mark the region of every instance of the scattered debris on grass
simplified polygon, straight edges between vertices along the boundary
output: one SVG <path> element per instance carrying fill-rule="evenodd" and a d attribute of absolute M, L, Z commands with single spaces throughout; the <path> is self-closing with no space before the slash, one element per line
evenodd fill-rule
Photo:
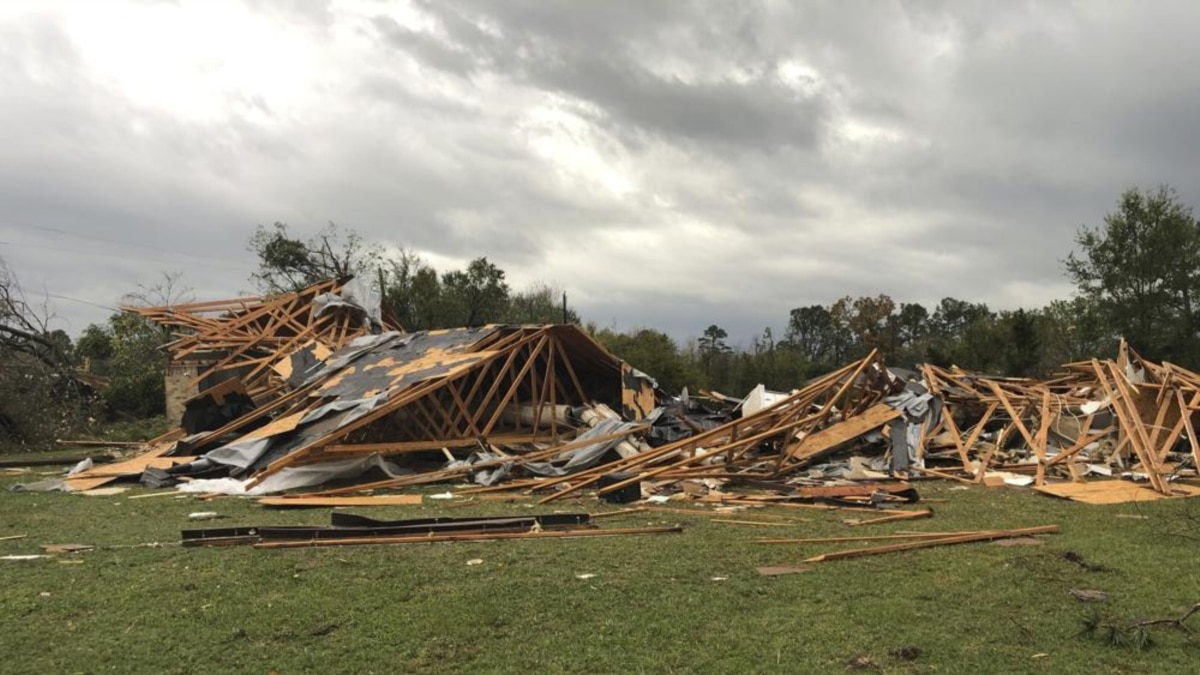
<path fill-rule="evenodd" d="M 1103 602 L 1108 600 L 1108 594 L 1102 591 L 1091 589 L 1075 589 L 1073 588 L 1068 591 L 1074 598 L 1082 602 Z"/>
<path fill-rule="evenodd" d="M 1016 537 L 1016 538 L 997 540 L 991 543 L 995 545 L 1003 547 L 1032 546 L 1038 546 L 1044 544 L 1043 540 L 1032 537 Z"/>
<path fill-rule="evenodd" d="M 219 513 L 211 511 L 205 511 L 201 512 L 193 512 L 188 514 L 188 519 L 194 521 L 200 521 L 218 519 L 223 517 Z"/>
<path fill-rule="evenodd" d="M 588 513 L 538 515 L 523 517 L 448 517 L 384 521 L 353 514 L 332 512 L 330 526 L 263 526 L 216 528 L 182 531 L 183 546 L 216 546 L 247 545 L 267 549 L 333 546 L 472 541 L 511 539 L 567 538 L 677 533 L 683 531 L 680 526 L 602 529 L 595 525 Z"/>
<path fill-rule="evenodd" d="M 1100 572 L 1107 571 L 1107 568 L 1102 565 L 1088 561 L 1080 554 L 1074 551 L 1068 550 L 1062 553 L 1063 559 L 1076 565 L 1090 572 Z"/>
<path fill-rule="evenodd" d="M 109 463 L 75 467 L 74 475 L 25 489 L 66 489 L 87 494 L 109 494 L 136 480 L 148 487 L 177 487 L 210 498 L 222 494 L 260 497 L 264 507 L 418 505 L 429 499 L 447 499 L 454 505 L 519 496 L 539 505 L 592 494 L 607 502 L 696 505 L 684 513 L 727 516 L 710 522 L 756 528 L 788 527 L 806 519 L 750 515 L 758 507 L 847 511 L 853 528 L 936 516 L 920 503 L 915 481 L 935 479 L 980 486 L 1030 486 L 1048 494 L 1096 504 L 1200 494 L 1200 488 L 1182 481 L 1195 476 L 1200 450 L 1193 419 L 1200 407 L 1200 374 L 1143 359 L 1122 342 L 1116 360 L 1065 363 L 1060 373 L 1043 380 L 997 377 L 926 365 L 913 372 L 887 368 L 875 352 L 784 393 L 758 387 L 742 399 L 716 394 L 667 396 L 649 375 L 612 355 L 577 325 L 487 326 L 406 333 L 382 314 L 357 282 L 340 279 L 283 295 L 127 309 L 172 330 L 171 358 L 194 369 L 193 389 L 178 428 L 145 445 L 144 451 Z M 324 528 L 238 527 L 184 531 L 183 545 L 252 544 L 261 548 L 666 533 L 680 527 L 597 528 L 586 513 L 583 520 L 562 524 L 549 516 L 338 522 Z M 1007 540 L 1006 545 L 1034 545 L 1058 526 L 882 536 L 883 545 L 820 554 L 806 563 L 973 542 Z M 215 510 L 189 514 L 191 521 L 219 518 Z M 430 485 L 448 486 L 441 494 L 414 494 Z M 1081 559 L 1066 558 L 1088 570 L 1103 569 Z M 817 543 L 809 538 L 762 543 Z"/>
<path fill-rule="evenodd" d="M 892 650 L 889 655 L 901 661 L 913 661 L 920 657 L 923 651 L 919 646 L 909 645 Z"/>
<path fill-rule="evenodd" d="M 1154 641 L 1149 629 L 1159 627 L 1173 628 L 1191 636 L 1195 633 L 1186 623 L 1193 615 L 1200 611 L 1200 603 L 1196 603 L 1177 617 L 1160 618 L 1136 621 L 1130 621 L 1119 619 L 1111 614 L 1103 614 L 1097 611 L 1093 611 L 1081 617 L 1082 627 L 1079 635 L 1091 639 L 1096 639 L 1111 646 L 1129 647 L 1138 650 L 1144 650 L 1154 645 Z"/>
<path fill-rule="evenodd" d="M 94 551 L 96 546 L 88 544 L 45 544 L 40 547 L 43 552 L 51 554 L 68 553 L 76 553 Z"/>
<path fill-rule="evenodd" d="M 847 662 L 847 670 L 883 670 L 882 666 L 867 655 L 856 655 Z"/>

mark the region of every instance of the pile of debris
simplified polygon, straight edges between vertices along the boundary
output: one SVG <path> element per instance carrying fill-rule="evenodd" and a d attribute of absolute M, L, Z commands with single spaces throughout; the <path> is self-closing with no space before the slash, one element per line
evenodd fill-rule
<path fill-rule="evenodd" d="M 187 303 L 153 307 L 127 306 L 122 310 L 139 315 L 171 330 L 177 339 L 168 346 L 174 362 L 208 357 L 209 362 L 192 384 L 215 383 L 227 377 L 235 377 L 255 397 L 270 397 L 279 391 L 279 383 L 271 384 L 272 369 L 285 380 L 292 374 L 293 359 L 281 360 L 279 354 L 305 359 L 323 359 L 355 338 L 383 330 L 399 330 L 398 326 L 382 316 L 378 297 L 369 287 L 350 279 L 321 282 L 301 291 L 266 297 L 242 297 L 229 300 Z"/>
<path fill-rule="evenodd" d="M 1180 477 L 1195 477 L 1200 458 L 1195 419 L 1200 401 L 1200 375 L 1171 364 L 1157 364 L 1140 357 L 1122 340 L 1116 360 L 1096 360 L 1067 364 L 1059 375 L 1043 381 L 989 377 L 925 366 L 922 373 L 930 395 L 944 402 L 949 414 L 943 415 L 941 425 L 931 429 L 929 447 L 922 446 L 927 462 L 953 465 L 957 476 L 988 484 L 1032 485 L 1050 494 L 1100 502 L 1200 493 L 1195 487 L 1175 482 Z M 1119 476 L 1147 483 L 1148 489 L 1110 481 L 1083 482 L 1088 475 Z M 1048 484 L 1051 477 L 1070 480 L 1067 484 Z"/>
<path fill-rule="evenodd" d="M 138 458 L 78 474 L 68 482 L 79 491 L 131 474 L 153 487 L 189 483 L 190 491 L 266 494 L 322 485 L 324 498 L 438 483 L 471 483 L 470 492 L 519 491 L 549 502 L 593 489 L 610 501 L 633 501 L 652 494 L 735 502 L 740 498 L 725 490 L 740 486 L 766 490 L 778 500 L 805 499 L 804 493 L 854 482 L 930 476 L 981 484 L 1030 484 L 1062 496 L 1108 499 L 1200 493 L 1174 479 L 1194 471 L 1199 454 L 1193 418 L 1200 403 L 1200 376 L 1173 365 L 1148 363 L 1122 343 L 1119 359 L 1068 364 L 1061 375 L 1045 380 L 998 378 L 924 365 L 919 373 L 889 370 L 874 353 L 785 394 L 756 390 L 732 407 L 722 397 L 665 399 L 650 377 L 614 356 L 575 325 L 490 326 L 407 333 L 383 319 L 366 294 L 347 283 L 328 282 L 288 295 L 132 310 L 178 331 L 169 349 L 176 360 L 207 353 L 212 363 L 197 379 L 222 377 L 190 401 L 184 427 L 157 440 Z M 1128 481 L 1082 482 L 1094 474 L 1142 479 L 1148 488 Z M 841 496 L 888 499 L 887 491 L 853 489 Z"/>

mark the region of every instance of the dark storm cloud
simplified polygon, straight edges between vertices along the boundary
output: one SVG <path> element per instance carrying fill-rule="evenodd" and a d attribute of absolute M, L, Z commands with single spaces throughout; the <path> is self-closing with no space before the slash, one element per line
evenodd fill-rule
<path fill-rule="evenodd" d="M 406 51 L 426 65 L 466 78 L 493 69 L 536 87 L 586 100 L 598 110 L 598 118 L 618 132 L 629 124 L 646 133 L 762 150 L 795 145 L 810 147 L 816 143 L 826 110 L 820 97 L 801 95 L 779 82 L 768 61 L 755 60 L 747 64 L 753 69 L 745 81 L 727 79 L 694 83 L 652 72 L 654 54 L 639 51 L 670 48 L 672 39 L 680 41 L 685 49 L 698 49 L 706 42 L 738 63 L 753 41 L 752 23 L 741 17 L 721 30 L 707 23 L 679 27 L 679 15 L 665 13 L 654 3 L 542 4 L 504 3 L 483 5 L 470 14 L 448 3 L 430 3 L 425 7 L 438 18 L 446 38 L 407 29 L 389 18 L 377 17 L 373 23 L 387 43 Z M 703 12 L 692 11 L 691 18 L 713 19 Z M 481 29 L 480 24 L 492 26 L 498 34 Z"/>

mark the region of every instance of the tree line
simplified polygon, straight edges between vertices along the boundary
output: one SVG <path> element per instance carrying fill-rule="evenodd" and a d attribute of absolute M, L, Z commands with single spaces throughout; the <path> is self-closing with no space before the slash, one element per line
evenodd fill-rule
<path fill-rule="evenodd" d="M 794 308 L 782 319 L 782 329 L 765 328 L 746 346 L 730 346 L 727 332 L 716 321 L 682 344 L 653 327 L 619 331 L 582 320 L 560 288 L 544 283 L 513 291 L 502 268 L 479 256 L 460 269 L 439 270 L 414 252 L 365 240 L 355 232 L 331 224 L 307 239 L 294 235 L 285 223 L 258 227 L 247 243 L 259 262 L 251 279 L 262 293 L 294 291 L 325 279 L 364 276 L 381 288 L 383 310 L 409 331 L 499 323 L 580 323 L 608 349 L 656 378 L 664 392 L 708 388 L 739 397 L 758 383 L 784 391 L 877 349 L 889 365 L 912 368 L 921 362 L 1013 376 L 1043 376 L 1065 362 L 1112 355 L 1121 336 L 1148 357 L 1200 369 L 1200 224 L 1172 188 L 1162 187 L 1152 190 L 1128 189 L 1100 225 L 1079 229 L 1074 248 L 1063 260 L 1063 272 L 1077 286 L 1075 295 L 1041 307 L 995 310 L 980 302 L 946 296 L 933 306 L 895 300 L 887 294 L 844 298 Z M 86 401 L 71 409 L 91 418 L 142 418 L 163 413 L 166 332 L 138 317 L 116 312 L 103 324 L 91 324 L 76 340 L 49 327 L 49 311 L 27 303 L 14 276 L 0 263 L 0 413 L 0 438 L 31 437 L 30 427 L 44 428 L 72 416 L 51 404 L 58 400 Z M 192 299 L 173 274 L 153 286 L 138 288 L 122 300 L 127 304 L 170 304 Z M 31 416 L 56 417 L 42 426 L 20 421 Z M 104 386 L 88 387 L 88 376 Z"/>

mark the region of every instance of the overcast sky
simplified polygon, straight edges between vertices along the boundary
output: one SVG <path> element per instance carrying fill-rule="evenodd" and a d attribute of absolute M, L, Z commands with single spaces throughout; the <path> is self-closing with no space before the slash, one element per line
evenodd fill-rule
<path fill-rule="evenodd" d="M 853 2 L 451 1 L 285 0 L 162 2 L 5 0 L 0 6 L 0 252 L 32 300 L 48 292 L 60 327 L 75 335 L 133 288 L 178 270 L 200 300 L 254 291 L 246 243 L 256 225 L 285 221 L 296 234 L 312 234 L 330 220 L 381 242 L 413 249 L 444 271 L 483 254 L 506 270 L 515 289 L 543 281 L 565 287 L 583 317 L 621 330 L 656 326 L 683 340 L 716 322 L 744 345 L 767 325 L 780 334 L 792 307 L 880 293 L 930 306 L 946 295 L 987 303 L 994 308 L 1039 307 L 1072 292 L 1060 268 L 1080 225 L 1098 225 L 1126 187 L 1171 184 L 1190 205 L 1200 196 L 1199 4 L 1192 2 Z"/>

